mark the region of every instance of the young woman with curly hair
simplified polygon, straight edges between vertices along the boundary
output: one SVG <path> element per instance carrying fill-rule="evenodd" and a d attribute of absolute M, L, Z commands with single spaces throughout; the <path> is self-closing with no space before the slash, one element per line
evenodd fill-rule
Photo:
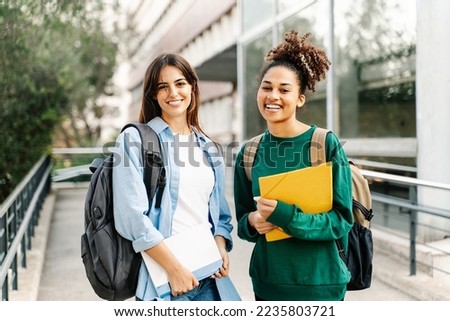
<path fill-rule="evenodd" d="M 234 186 L 235 203 L 239 238 L 255 243 L 251 258 L 249 271 L 256 300 L 344 300 L 350 274 L 345 264 L 340 258 L 335 241 L 339 238 L 346 249 L 347 243 L 347 235 L 353 224 L 352 207 L 351 175 L 346 156 L 336 136 L 331 131 L 326 138 L 326 160 L 332 162 L 333 201 L 331 210 L 313 215 L 304 211 L 299 207 L 279 200 L 262 198 L 258 182 L 260 177 L 286 172 L 311 166 L 310 153 L 312 133 L 317 126 L 304 123 L 296 119 L 296 110 L 306 103 L 305 90 L 314 92 L 316 83 L 324 79 L 330 63 L 324 51 L 306 42 L 309 33 L 299 37 L 297 31 L 291 30 L 286 35 L 283 43 L 270 50 L 266 57 L 267 63 L 263 66 L 257 97 L 257 105 L 262 116 L 266 121 L 268 129 L 263 133 L 255 158 L 251 180 L 247 179 L 243 162 L 244 146 L 239 152 L 235 163 Z M 265 234 L 276 228 L 280 228 L 292 237 L 276 241 L 266 241 Z"/>

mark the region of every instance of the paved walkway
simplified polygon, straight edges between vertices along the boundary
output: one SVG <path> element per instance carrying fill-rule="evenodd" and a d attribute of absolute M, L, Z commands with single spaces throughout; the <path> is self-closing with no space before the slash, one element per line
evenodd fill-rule
<path fill-rule="evenodd" d="M 100 300 L 93 291 L 86 278 L 80 254 L 80 238 L 83 232 L 84 217 L 83 208 L 85 194 L 87 190 L 85 184 L 66 188 L 62 187 L 56 188 L 54 183 L 54 187 L 45 204 L 32 249 L 28 255 L 29 267 L 19 271 L 19 291 L 11 291 L 9 300 L 64 301 L 89 301 Z M 432 277 L 427 274 L 419 273 L 415 276 L 408 276 L 408 266 L 376 250 L 374 258 L 374 277 L 372 287 L 368 290 L 347 292 L 346 301 L 404 301 L 427 300 L 450 300 L 450 277 L 446 275 L 442 277 Z M 230 275 L 240 293 L 243 300 L 248 301 L 253 300 L 250 280 L 248 276 L 248 262 L 253 244 L 241 240 L 234 234 L 234 249 L 230 254 L 231 266 Z M 373 233 L 376 243 L 378 231 L 373 228 Z"/>

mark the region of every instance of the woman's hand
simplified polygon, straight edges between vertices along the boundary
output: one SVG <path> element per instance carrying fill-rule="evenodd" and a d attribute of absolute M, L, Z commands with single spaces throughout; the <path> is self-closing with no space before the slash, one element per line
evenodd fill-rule
<path fill-rule="evenodd" d="M 275 209 L 277 205 L 277 201 L 275 200 L 267 199 L 259 196 L 257 197 L 253 197 L 256 202 L 256 204 L 257 210 L 263 219 L 266 220 L 268 219 Z"/>
<path fill-rule="evenodd" d="M 180 266 L 172 271 L 168 272 L 168 278 L 170 286 L 172 291 L 172 295 L 175 296 L 181 295 L 190 291 L 198 286 L 199 282 L 193 274 L 186 268 L 182 266 Z"/>
<path fill-rule="evenodd" d="M 266 221 L 260 214 L 259 211 L 254 211 L 249 214 L 248 219 L 250 225 L 260 234 L 265 234 L 276 228 L 277 228 L 277 226 L 271 223 Z"/>
<path fill-rule="evenodd" d="M 249 223 L 252 227 L 256 229 L 259 234 L 265 234 L 271 231 L 278 227 L 271 223 L 266 221 L 268 217 L 272 214 L 277 204 L 277 200 L 272 200 L 266 199 L 259 197 L 255 197 L 256 204 L 257 210 L 249 214 L 248 219 Z"/>
<path fill-rule="evenodd" d="M 215 236 L 214 238 L 218 247 L 220 253 L 223 261 L 222 267 L 220 268 L 218 272 L 211 276 L 211 278 L 220 278 L 225 277 L 229 275 L 229 258 L 228 253 L 226 249 L 226 242 L 223 236 Z"/>
<path fill-rule="evenodd" d="M 160 265 L 163 267 L 167 274 L 172 293 L 173 296 L 177 296 L 185 293 L 193 289 L 198 286 L 199 282 L 193 274 L 186 268 L 182 265 L 168 248 L 164 242 L 164 240 L 153 247 L 146 250 L 145 252 L 151 257 Z"/>

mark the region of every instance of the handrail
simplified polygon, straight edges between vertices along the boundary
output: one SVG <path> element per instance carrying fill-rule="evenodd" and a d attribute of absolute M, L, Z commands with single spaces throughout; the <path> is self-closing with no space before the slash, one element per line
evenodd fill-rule
<path fill-rule="evenodd" d="M 348 159 L 352 161 L 356 164 L 360 166 L 364 166 L 373 168 L 382 169 L 392 170 L 396 171 L 409 172 L 415 173 L 417 172 L 417 168 L 410 166 L 395 164 L 380 162 L 366 160 L 362 159 L 350 158 Z"/>
<path fill-rule="evenodd" d="M 0 203 L 0 218 L 2 218 L 5 214 L 8 208 L 12 207 L 11 206 L 18 197 L 19 194 L 24 190 L 26 186 L 29 182 L 46 160 L 46 156 L 42 156 L 40 159 L 33 167 L 29 172 L 16 187 L 13 191 L 1 205 Z"/>
<path fill-rule="evenodd" d="M 27 249 L 31 249 L 31 237 L 34 232 L 34 227 L 37 223 L 42 203 L 48 192 L 50 185 L 51 163 L 50 156 L 42 156 L 41 158 L 0 207 L 0 287 L 2 288 L 1 297 L 2 300 L 8 300 L 8 290 L 9 286 L 8 277 L 9 272 L 12 268 L 12 286 L 15 291 L 18 287 L 18 268 L 17 266 L 18 254 L 21 253 L 21 257 L 22 267 L 26 267 L 26 253 Z"/>
<path fill-rule="evenodd" d="M 390 181 L 388 182 L 403 184 L 409 186 L 418 186 L 436 188 L 445 190 L 450 191 L 450 184 L 436 182 L 415 178 L 385 173 L 378 172 L 374 171 L 361 169 L 361 173 L 367 178 L 370 178 L 379 181 L 379 180 Z"/>
<path fill-rule="evenodd" d="M 54 171 L 54 173 L 52 179 L 53 182 L 58 182 L 77 177 L 81 175 L 88 175 L 93 173 L 89 170 L 90 164 L 87 165 L 82 165 L 59 169 Z"/>
<path fill-rule="evenodd" d="M 364 177 L 375 182 L 387 182 L 398 185 L 407 187 L 409 190 L 409 199 L 400 199 L 395 197 L 378 195 L 376 193 L 372 193 L 372 200 L 380 203 L 381 204 L 395 206 L 402 209 L 406 209 L 409 211 L 403 213 L 409 214 L 409 257 L 410 275 L 415 275 L 417 262 L 416 258 L 417 230 L 419 221 L 418 218 L 418 213 L 425 213 L 446 219 L 450 219 L 450 211 L 446 209 L 435 208 L 428 205 L 417 204 L 417 195 L 418 187 L 432 188 L 445 191 L 450 193 L 450 184 L 443 183 L 403 176 L 361 169 L 361 172 Z M 440 271 L 449 274 L 450 274 L 450 270 L 442 271 Z M 450 255 L 450 253 L 445 253 L 446 255 Z M 440 269 L 433 267 L 438 270 Z"/>
<path fill-rule="evenodd" d="M 53 148 L 52 154 L 100 154 L 108 151 L 106 147 L 107 146 L 103 147 L 86 147 L 66 148 Z"/>
<path fill-rule="evenodd" d="M 427 206 L 428 207 L 412 204 L 406 200 L 392 197 L 383 196 L 376 193 L 372 193 L 372 200 L 385 204 L 392 205 L 407 209 L 412 210 L 419 212 L 424 212 L 438 216 L 443 218 L 450 219 L 450 211 L 446 210 Z"/>

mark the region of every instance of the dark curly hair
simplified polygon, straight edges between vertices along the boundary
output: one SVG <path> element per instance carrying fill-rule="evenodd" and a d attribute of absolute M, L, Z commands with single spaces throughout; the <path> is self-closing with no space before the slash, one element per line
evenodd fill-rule
<path fill-rule="evenodd" d="M 269 69 L 276 66 L 284 66 L 296 73 L 299 81 L 301 93 L 303 94 L 307 88 L 315 93 L 315 87 L 316 83 L 325 78 L 328 70 L 331 63 L 328 59 L 325 51 L 304 41 L 312 34 L 308 33 L 299 38 L 297 30 L 292 29 L 285 34 L 284 42 L 269 51 L 265 58 L 266 64 L 263 68 L 260 74 L 262 78 Z"/>

